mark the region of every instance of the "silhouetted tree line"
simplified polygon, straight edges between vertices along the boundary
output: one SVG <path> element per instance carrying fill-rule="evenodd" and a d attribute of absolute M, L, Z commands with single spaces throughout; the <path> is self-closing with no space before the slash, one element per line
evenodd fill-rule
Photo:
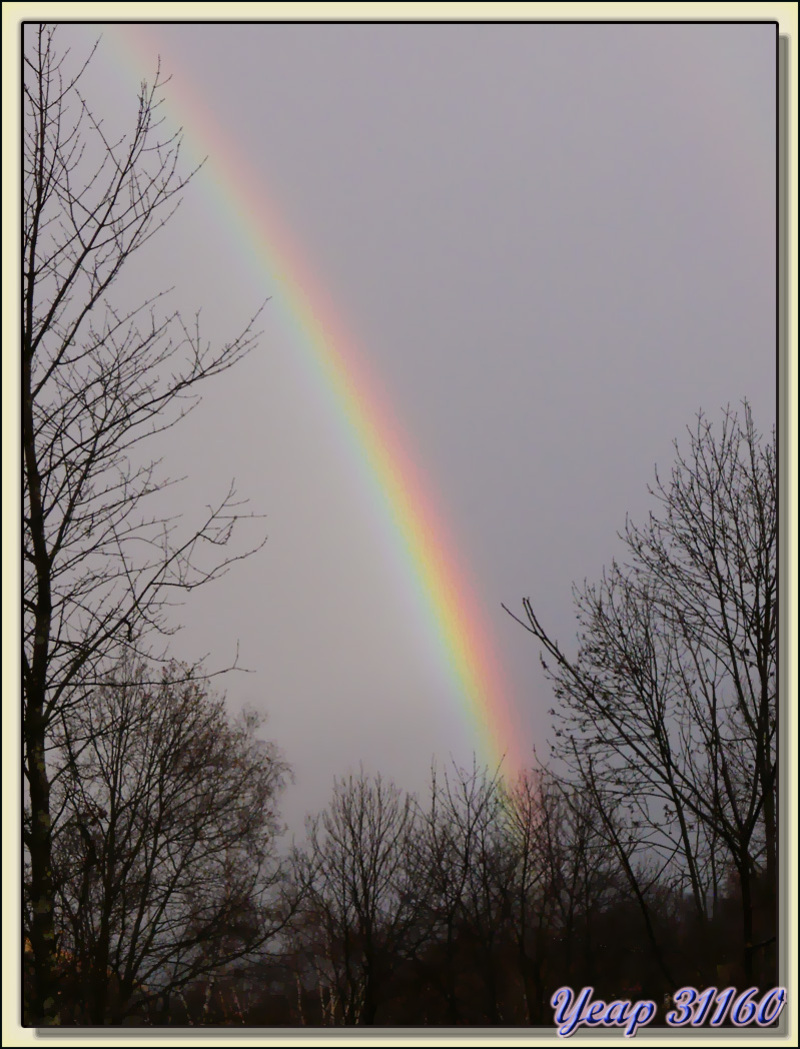
<path fill-rule="evenodd" d="M 22 287 L 22 477 L 23 1021 L 28 1024 L 551 1026 L 550 997 L 557 988 L 592 986 L 599 997 L 663 999 L 682 985 L 769 989 L 778 983 L 778 888 L 777 494 L 775 440 L 762 441 L 746 403 L 741 415 L 728 409 L 717 429 L 701 414 L 667 481 L 655 476 L 655 509 L 644 526 L 625 524 L 622 553 L 597 584 L 575 589 L 579 632 L 574 656 L 548 634 L 530 600 L 514 618 L 534 636 L 554 689 L 552 756 L 513 783 L 482 767 L 437 769 L 422 800 L 364 772 L 336 781 L 329 808 L 308 820 L 306 842 L 280 858 L 277 802 L 290 770 L 251 714 L 233 719 L 200 670 L 171 661 L 154 641 L 169 632 L 170 595 L 206 584 L 247 553 L 227 550 L 242 515 L 231 492 L 189 529 L 160 513 L 158 465 L 142 452 L 147 440 L 178 422 L 195 401 L 197 384 L 235 365 L 253 345 L 252 326 L 215 351 L 178 314 L 156 317 L 156 296 L 135 308 L 109 301 L 123 265 L 163 226 L 187 181 L 178 172 L 178 140 L 159 135 L 157 113 L 163 81 L 143 86 L 128 139 L 108 135 L 79 92 L 83 66 L 69 70 L 49 27 L 32 26 L 25 29 Z"/>
<path fill-rule="evenodd" d="M 540 766 L 510 788 L 487 770 L 475 767 L 435 772 L 424 803 L 377 776 L 357 775 L 336 782 L 329 808 L 309 821 L 306 842 L 294 851 L 273 899 L 280 899 L 285 926 L 261 945 L 161 992 L 139 990 L 130 997 L 125 1022 L 181 1025 L 332 1026 L 552 1026 L 551 995 L 559 988 L 593 986 L 596 997 L 655 1000 L 662 1024 L 670 994 L 685 985 L 769 989 L 777 983 L 774 941 L 749 954 L 756 975 L 749 984 L 740 921 L 741 889 L 731 861 L 713 912 L 701 927 L 691 896 L 645 863 L 633 867 L 640 884 L 640 899 L 631 892 L 629 875 L 618 860 L 589 794 L 581 793 Z M 774 935 L 774 920 L 766 907 L 758 906 L 752 919 L 761 936 Z M 84 995 L 78 995 L 74 1022 L 85 1022 Z"/>
<path fill-rule="evenodd" d="M 757 880 L 760 895 L 751 920 L 762 941 L 754 951 L 741 942 L 741 890 L 733 861 L 729 861 L 712 914 L 700 925 L 693 901 L 678 879 L 655 870 L 652 860 L 632 861 L 630 872 L 620 862 L 590 795 L 539 767 L 509 789 L 500 778 L 476 767 L 434 774 L 428 799 L 422 804 L 379 778 L 356 777 L 337 783 L 329 810 L 310 822 L 308 842 L 292 859 L 296 909 L 288 951 L 280 1024 L 332 1025 L 551 1026 L 550 997 L 560 986 L 591 987 L 605 1000 L 650 998 L 662 1008 L 666 997 L 688 983 L 698 988 L 756 985 L 768 989 L 776 984 L 775 922 L 763 873 Z M 631 891 L 630 874 L 637 879 L 638 895 Z"/>

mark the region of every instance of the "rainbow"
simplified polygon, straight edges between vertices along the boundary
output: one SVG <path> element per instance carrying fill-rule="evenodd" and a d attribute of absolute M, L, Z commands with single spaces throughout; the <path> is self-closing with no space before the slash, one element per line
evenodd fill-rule
<path fill-rule="evenodd" d="M 455 544 L 409 450 L 409 443 L 354 338 L 303 257 L 295 236 L 286 228 L 277 208 L 269 199 L 261 172 L 255 173 L 243 152 L 214 120 L 209 107 L 203 103 L 199 85 L 182 73 L 178 77 L 174 59 L 170 56 L 168 72 L 174 75 L 167 90 L 167 106 L 183 130 L 183 146 L 200 161 L 207 157 L 202 178 L 239 249 L 246 248 L 253 262 L 270 277 L 270 309 L 277 309 L 290 336 L 325 389 L 365 471 L 406 577 L 412 581 L 418 605 L 426 617 L 460 695 L 465 714 L 489 767 L 512 779 L 526 767 L 509 703 L 510 693 L 495 655 L 491 634 L 483 619 Z M 129 23 L 123 27 L 109 26 L 117 55 L 138 86 L 144 77 L 153 77 L 159 48 L 148 32 L 153 27 Z"/>

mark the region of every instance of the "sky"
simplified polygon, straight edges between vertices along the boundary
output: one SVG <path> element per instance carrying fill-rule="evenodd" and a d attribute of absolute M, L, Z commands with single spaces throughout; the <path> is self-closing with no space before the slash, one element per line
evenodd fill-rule
<path fill-rule="evenodd" d="M 641 521 L 652 505 L 646 486 L 673 463 L 674 447 L 701 408 L 713 419 L 746 396 L 763 433 L 775 422 L 775 26 L 767 24 L 171 24 L 63 25 L 58 34 L 77 59 L 100 40 L 82 86 L 87 100 L 110 129 L 122 134 L 135 118 L 137 85 L 160 68 L 173 79 L 164 88 L 164 128 L 183 127 L 186 169 L 207 157 L 170 224 L 133 265 L 122 294 L 139 298 L 164 286 L 187 318 L 200 308 L 203 333 L 213 341 L 233 337 L 264 302 L 258 345 L 241 365 L 205 388 L 202 406 L 158 445 L 169 475 L 187 477 L 173 497 L 189 523 L 234 480 L 268 538 L 264 548 L 212 586 L 187 596 L 170 650 L 190 662 L 207 653 L 211 669 L 237 659 L 250 673 L 229 675 L 224 686 L 233 709 L 249 704 L 267 715 L 267 730 L 295 771 L 282 808 L 292 830 L 327 802 L 334 775 L 377 770 L 408 790 L 424 791 L 431 762 L 520 762 L 547 749 L 553 694 L 538 664 L 538 646 L 504 610 L 530 597 L 540 620 L 569 653 L 576 650 L 572 584 L 598 578 L 617 552 L 626 515 Z M 431 550 L 448 561 L 438 583 L 431 584 Z"/>

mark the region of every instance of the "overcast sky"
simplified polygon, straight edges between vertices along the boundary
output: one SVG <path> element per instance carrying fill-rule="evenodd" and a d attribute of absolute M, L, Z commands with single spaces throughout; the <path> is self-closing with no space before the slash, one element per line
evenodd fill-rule
<path fill-rule="evenodd" d="M 642 520 L 655 465 L 668 472 L 676 439 L 701 408 L 717 420 L 723 406 L 749 398 L 760 430 L 770 431 L 775 415 L 775 27 L 771 25 L 169 25 L 141 27 L 64 26 L 62 36 L 78 57 L 103 35 L 84 87 L 88 102 L 121 134 L 135 117 L 135 85 L 161 65 L 174 78 L 166 89 L 165 120 L 184 123 L 188 157 L 210 155 L 173 220 L 132 276 L 131 295 L 174 284 L 173 303 L 190 316 L 198 306 L 209 338 L 232 336 L 268 296 L 258 348 L 238 369 L 206 388 L 203 405 L 161 448 L 170 475 L 188 475 L 179 502 L 189 518 L 224 492 L 231 477 L 264 520 L 268 542 L 260 553 L 184 605 L 175 655 L 223 666 L 235 653 L 253 673 L 228 679 L 230 703 L 262 709 L 298 780 L 283 800 L 290 823 L 326 803 L 333 776 L 365 764 L 410 789 L 423 789 L 431 759 L 487 757 L 403 560 L 341 412 L 290 323 L 267 259 L 281 266 L 281 243 L 254 252 L 232 220 L 227 186 L 215 184 L 214 148 L 234 143 L 238 165 L 280 220 L 313 288 L 323 288 L 384 392 L 420 476 L 434 497 L 507 686 L 521 749 L 545 751 L 553 696 L 538 667 L 538 648 L 501 608 L 530 597 L 543 623 L 574 652 L 573 581 L 597 578 L 617 551 L 626 513 Z"/>

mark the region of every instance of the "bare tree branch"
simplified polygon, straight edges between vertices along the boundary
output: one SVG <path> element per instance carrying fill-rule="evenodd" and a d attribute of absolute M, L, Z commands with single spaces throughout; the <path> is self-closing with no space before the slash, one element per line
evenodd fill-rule
<path fill-rule="evenodd" d="M 91 57 L 70 72 L 66 54 L 58 54 L 52 26 L 26 26 L 24 64 L 22 296 L 23 608 L 23 699 L 24 767 L 31 817 L 25 838 L 30 860 L 31 905 L 25 931 L 34 957 L 31 1015 L 40 1025 L 58 1022 L 55 950 L 50 748 L 54 728 L 72 706 L 81 704 L 90 685 L 103 681 L 120 652 L 144 656 L 154 639 L 175 629 L 169 618 L 172 594 L 208 584 L 263 544 L 261 537 L 234 549 L 234 537 L 253 517 L 236 498 L 234 486 L 193 526 L 162 513 L 160 496 L 172 482 L 160 474 L 160 461 L 149 457 L 146 442 L 175 426 L 198 402 L 200 384 L 238 364 L 256 343 L 256 316 L 229 343 L 213 348 L 201 338 L 198 321 L 186 324 L 177 311 L 161 315 L 162 292 L 133 307 L 113 301 L 125 266 L 169 221 L 193 173 L 181 174 L 180 133 L 164 134 L 158 112 L 166 82 L 159 68 L 151 85 L 142 84 L 129 135 L 109 134 L 81 93 L 79 83 Z"/>
<path fill-rule="evenodd" d="M 528 599 L 523 602 L 524 618 L 505 610 L 540 642 L 549 661 L 541 660 L 561 703 L 556 715 L 554 750 L 588 791 L 631 879 L 639 876 L 623 850 L 623 837 L 640 857 L 662 856 L 662 870 L 671 871 L 689 890 L 700 922 L 711 918 L 725 874 L 735 869 L 741 891 L 743 974 L 754 979 L 754 929 L 760 923 L 762 940 L 772 937 L 775 927 L 777 832 L 777 491 L 774 435 L 766 445 L 756 430 L 746 401 L 741 416 L 729 408 L 716 429 L 701 412 L 689 434 L 688 455 L 677 446 L 670 482 L 657 478 L 651 493 L 659 505 L 644 526 L 625 524 L 625 562 L 613 561 L 599 584 L 574 589 L 580 627 L 578 656 L 571 659 L 547 633 Z"/>

